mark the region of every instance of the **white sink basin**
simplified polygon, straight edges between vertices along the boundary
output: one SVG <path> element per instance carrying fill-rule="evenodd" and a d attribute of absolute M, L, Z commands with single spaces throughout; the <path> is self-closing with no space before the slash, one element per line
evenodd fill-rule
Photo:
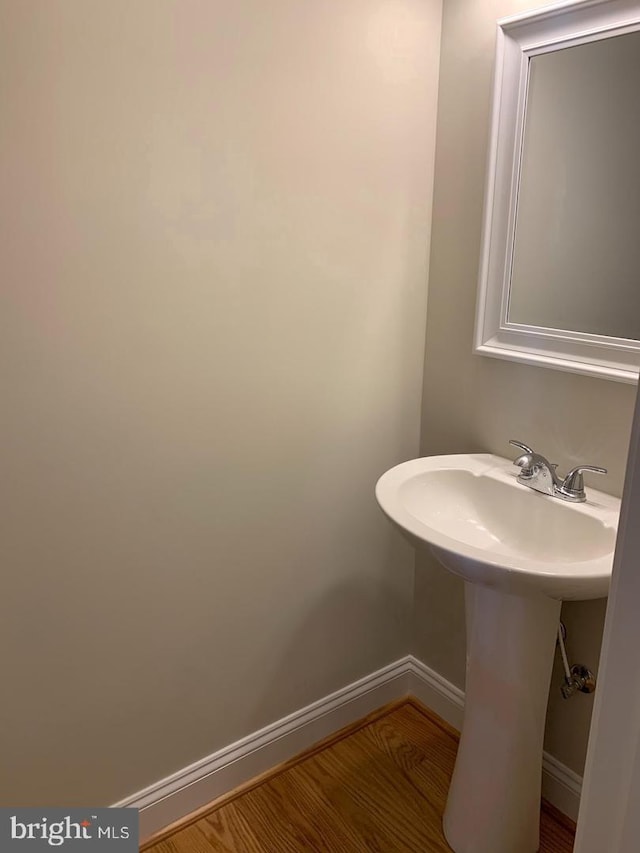
<path fill-rule="evenodd" d="M 428 545 L 447 568 L 467 580 L 520 594 L 541 594 L 557 599 L 587 599 L 605 597 L 608 592 L 616 538 L 620 500 L 587 487 L 587 503 L 577 504 L 540 494 L 516 482 L 518 471 L 509 460 L 488 454 L 461 454 L 414 459 L 392 468 L 381 477 L 376 486 L 376 497 L 383 511 L 418 545 Z"/>
<path fill-rule="evenodd" d="M 444 567 L 465 579 L 467 654 L 464 723 L 443 821 L 444 835 L 455 853 L 534 853 L 538 851 L 542 756 L 546 711 L 562 600 L 606 597 L 611 575 L 620 501 L 587 486 L 587 503 L 576 504 L 538 493 L 517 482 L 517 470 L 509 460 L 487 454 L 422 457 L 396 466 L 379 478 L 375 496 L 386 515 L 419 547 L 429 547 Z"/>

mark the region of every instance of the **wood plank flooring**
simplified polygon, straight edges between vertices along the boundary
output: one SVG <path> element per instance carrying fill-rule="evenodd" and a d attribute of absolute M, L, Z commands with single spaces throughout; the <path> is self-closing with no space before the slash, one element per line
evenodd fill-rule
<path fill-rule="evenodd" d="M 451 853 L 441 831 L 441 820 L 457 748 L 457 734 L 444 722 L 410 699 L 347 735 L 270 774 L 258 784 L 247 786 L 212 806 L 212 811 L 198 814 L 197 819 L 145 849 L 147 853 L 302 853 L 308 851 L 327 853 Z M 572 823 L 548 806 L 542 807 L 540 853 L 570 853 L 574 847 Z"/>

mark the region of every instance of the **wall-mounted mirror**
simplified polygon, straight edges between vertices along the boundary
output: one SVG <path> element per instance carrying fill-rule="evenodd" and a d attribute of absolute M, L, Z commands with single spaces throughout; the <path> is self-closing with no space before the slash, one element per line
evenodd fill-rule
<path fill-rule="evenodd" d="M 492 122 L 475 343 L 477 353 L 636 383 L 640 366 L 640 0 L 588 1 L 547 7 L 535 13 L 499 20 Z"/>

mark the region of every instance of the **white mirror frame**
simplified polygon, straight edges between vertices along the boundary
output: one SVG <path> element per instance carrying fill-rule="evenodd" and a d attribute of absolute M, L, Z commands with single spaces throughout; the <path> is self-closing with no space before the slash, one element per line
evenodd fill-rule
<path fill-rule="evenodd" d="M 531 57 L 565 48 L 640 30 L 640 0 L 582 0 L 557 4 L 532 12 L 498 20 L 496 60 L 488 169 L 486 185 L 478 300 L 474 346 L 475 353 L 631 383 L 637 382 L 640 368 L 640 341 L 510 323 L 507 316 L 514 243 L 518 188 Z"/>

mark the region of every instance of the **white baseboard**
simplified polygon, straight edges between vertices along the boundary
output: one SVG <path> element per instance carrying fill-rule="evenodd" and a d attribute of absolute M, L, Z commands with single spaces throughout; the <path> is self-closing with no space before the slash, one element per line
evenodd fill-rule
<path fill-rule="evenodd" d="M 577 821 L 582 787 L 582 777 L 560 762 L 546 751 L 543 756 L 543 768 L 542 791 L 545 799 L 574 821 Z"/>
<path fill-rule="evenodd" d="M 409 692 L 423 704 L 432 710 L 460 732 L 462 727 L 464 704 L 464 691 L 448 681 L 442 676 L 415 657 L 411 656 L 411 666 L 409 680 Z"/>
<path fill-rule="evenodd" d="M 140 809 L 140 837 L 142 841 L 171 824 L 269 769 L 291 758 L 319 741 L 390 702 L 409 694 L 410 660 L 407 656 L 218 751 L 115 804 L 119 807 L 134 807 Z"/>
<path fill-rule="evenodd" d="M 140 809 L 140 836 L 143 840 L 265 771 L 293 757 L 310 746 L 386 704 L 411 694 L 459 731 L 462 724 L 464 692 L 414 657 L 409 655 L 216 752 L 115 804 L 119 807 L 128 806 Z M 571 819 L 577 819 L 582 779 L 550 755 L 545 752 L 543 760 L 543 796 Z"/>

